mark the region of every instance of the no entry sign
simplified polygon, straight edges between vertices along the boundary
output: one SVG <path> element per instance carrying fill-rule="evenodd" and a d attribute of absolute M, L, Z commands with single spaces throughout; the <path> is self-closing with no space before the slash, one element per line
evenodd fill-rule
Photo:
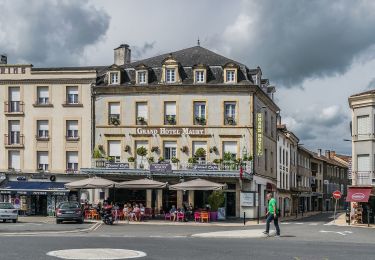
<path fill-rule="evenodd" d="M 337 190 L 332 193 L 333 197 L 337 200 L 341 198 L 342 195 L 340 191 L 338 190 Z"/>

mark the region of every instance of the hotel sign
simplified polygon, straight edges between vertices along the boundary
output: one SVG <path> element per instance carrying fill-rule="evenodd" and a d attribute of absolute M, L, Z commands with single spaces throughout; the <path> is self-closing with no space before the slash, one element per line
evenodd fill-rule
<path fill-rule="evenodd" d="M 263 154 L 263 114 L 261 113 L 257 113 L 256 116 L 256 152 L 258 156 L 262 156 Z"/>
<path fill-rule="evenodd" d="M 205 128 L 175 128 L 169 127 L 167 128 L 136 128 L 136 134 L 145 135 L 174 135 L 178 136 L 185 135 L 205 135 L 206 133 Z"/>

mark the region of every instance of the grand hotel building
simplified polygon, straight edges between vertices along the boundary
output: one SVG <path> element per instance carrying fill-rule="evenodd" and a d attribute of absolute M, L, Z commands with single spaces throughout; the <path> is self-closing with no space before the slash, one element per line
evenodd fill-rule
<path fill-rule="evenodd" d="M 226 195 L 227 216 L 239 216 L 246 212 L 248 218 L 255 218 L 258 214 L 265 215 L 265 193 L 276 189 L 276 116 L 279 109 L 273 101 L 274 87 L 269 86 L 268 80 L 262 79 L 261 68 L 251 69 L 240 63 L 217 54 L 200 46 L 193 47 L 133 62 L 131 62 L 129 45 L 122 45 L 114 50 L 114 64 L 101 72 L 93 89 L 95 128 L 95 154 L 107 159 L 93 159 L 91 168 L 80 169 L 84 173 L 100 175 L 119 180 L 128 180 L 145 177 L 173 184 L 199 177 L 213 181 L 227 184 Z M 150 190 L 142 194 L 135 192 L 117 191 L 117 199 L 142 201 L 156 209 L 168 209 L 174 204 L 181 205 L 184 200 L 190 202 L 197 207 L 203 207 L 207 201 L 207 192 L 199 191 L 191 192 L 160 190 L 154 191 Z M 257 122 L 257 135 L 253 136 L 255 123 Z M 235 162 L 242 161 L 243 167 L 242 175 L 239 164 Z M 160 164 L 169 165 L 160 168 Z M 260 198 L 259 204 L 255 199 Z"/>
<path fill-rule="evenodd" d="M 4 105 L 0 117 L 1 124 L 0 133 L 4 138 L 4 144 L 0 146 L 1 181 L 0 186 L 1 200 L 21 199 L 21 206 L 27 214 L 45 214 L 53 210 L 57 201 L 62 200 L 73 193 L 64 189 L 64 183 L 94 175 L 118 181 L 137 179 L 146 177 L 172 184 L 200 177 L 213 181 L 227 184 L 225 205 L 227 216 L 240 217 L 245 211 L 247 219 L 264 215 L 266 205 L 265 194 L 269 191 L 276 191 L 276 119 L 279 109 L 273 100 L 275 90 L 263 76 L 260 68 L 251 69 L 240 63 L 198 46 L 133 62 L 129 45 L 122 45 L 114 50 L 114 64 L 110 66 L 58 68 L 35 68 L 31 65 L 12 65 L 3 60 L 0 65 L 0 100 Z M 183 201 L 191 202 L 196 207 L 204 207 L 207 202 L 208 191 L 130 190 L 116 190 L 116 194 L 108 190 L 87 191 L 86 199 L 94 203 L 107 198 L 121 202 L 143 202 L 157 211 L 170 208 L 172 204 L 181 205 Z"/>

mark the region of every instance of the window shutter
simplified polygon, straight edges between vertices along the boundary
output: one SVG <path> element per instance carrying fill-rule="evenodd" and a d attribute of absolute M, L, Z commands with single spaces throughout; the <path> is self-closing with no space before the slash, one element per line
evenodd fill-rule
<path fill-rule="evenodd" d="M 358 116 L 357 119 L 357 129 L 358 135 L 369 134 L 370 132 L 370 119 L 368 115 L 364 116 Z"/>
<path fill-rule="evenodd" d="M 38 122 L 38 130 L 47 130 L 49 129 L 48 122 L 49 121 L 43 120 L 39 121 Z"/>
<path fill-rule="evenodd" d="M 70 87 L 67 87 L 67 93 L 70 94 L 77 94 L 78 96 L 78 87 L 74 86 Z"/>
<path fill-rule="evenodd" d="M 110 107 L 109 111 L 110 109 L 110 114 L 120 114 L 120 103 L 110 103 Z"/>
<path fill-rule="evenodd" d="M 67 162 L 70 163 L 78 163 L 78 152 L 67 152 Z"/>
<path fill-rule="evenodd" d="M 18 87 L 12 87 L 10 88 L 9 89 L 9 96 L 11 101 L 20 101 L 20 88 Z"/>
<path fill-rule="evenodd" d="M 141 147 L 145 147 L 147 150 L 148 142 L 146 141 L 137 141 L 136 144 L 136 149 L 140 148 Z"/>
<path fill-rule="evenodd" d="M 49 96 L 49 94 L 48 87 L 38 87 L 38 97 L 41 98 L 48 98 Z"/>
<path fill-rule="evenodd" d="M 38 160 L 39 164 L 49 164 L 48 161 L 48 152 L 38 152 Z"/>
<path fill-rule="evenodd" d="M 176 115 L 176 103 L 174 102 L 168 102 L 166 103 L 165 104 L 165 111 L 166 115 Z"/>
<path fill-rule="evenodd" d="M 143 117 L 143 118 L 147 119 L 147 103 L 137 103 L 137 117 Z"/>
<path fill-rule="evenodd" d="M 193 144 L 193 154 L 195 154 L 195 153 L 199 148 L 203 148 L 206 152 L 207 154 L 207 143 L 202 141 L 194 141 Z"/>
<path fill-rule="evenodd" d="M 225 141 L 223 145 L 224 153 L 230 152 L 232 154 L 237 154 L 237 142 L 231 141 Z"/>
<path fill-rule="evenodd" d="M 70 120 L 68 121 L 67 122 L 67 129 L 70 130 L 78 130 L 78 121 L 74 120 Z"/>
<path fill-rule="evenodd" d="M 164 147 L 167 148 L 177 148 L 177 143 L 172 141 L 167 141 L 165 142 L 164 143 Z"/>
<path fill-rule="evenodd" d="M 357 158 L 357 166 L 358 172 L 367 172 L 371 170 L 370 163 L 370 159 L 369 155 L 358 155 Z"/>
<path fill-rule="evenodd" d="M 108 141 L 109 152 L 109 156 L 121 156 L 121 141 Z"/>
<path fill-rule="evenodd" d="M 19 169 L 20 169 L 20 152 L 18 151 L 9 151 L 9 164 L 10 168 Z"/>
<path fill-rule="evenodd" d="M 14 121 L 9 121 L 9 125 L 10 131 L 18 131 L 19 133 L 20 129 L 20 122 L 18 121 L 12 120 Z"/>

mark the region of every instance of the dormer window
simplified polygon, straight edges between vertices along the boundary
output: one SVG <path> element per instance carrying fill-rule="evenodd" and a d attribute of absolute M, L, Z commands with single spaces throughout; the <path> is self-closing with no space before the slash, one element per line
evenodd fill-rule
<path fill-rule="evenodd" d="M 175 83 L 176 81 L 176 69 L 171 69 L 167 68 L 165 71 L 166 75 L 165 74 L 166 82 L 169 83 Z"/>
<path fill-rule="evenodd" d="M 119 84 L 119 72 L 110 72 L 110 84 Z"/>
<path fill-rule="evenodd" d="M 196 70 L 195 73 L 195 82 L 198 83 L 205 83 L 205 71 L 203 70 Z"/>
<path fill-rule="evenodd" d="M 235 79 L 235 70 L 226 70 L 226 82 L 233 82 L 237 81 Z"/>
<path fill-rule="evenodd" d="M 137 74 L 137 84 L 146 84 L 147 82 L 147 72 L 145 71 L 138 71 Z"/>

